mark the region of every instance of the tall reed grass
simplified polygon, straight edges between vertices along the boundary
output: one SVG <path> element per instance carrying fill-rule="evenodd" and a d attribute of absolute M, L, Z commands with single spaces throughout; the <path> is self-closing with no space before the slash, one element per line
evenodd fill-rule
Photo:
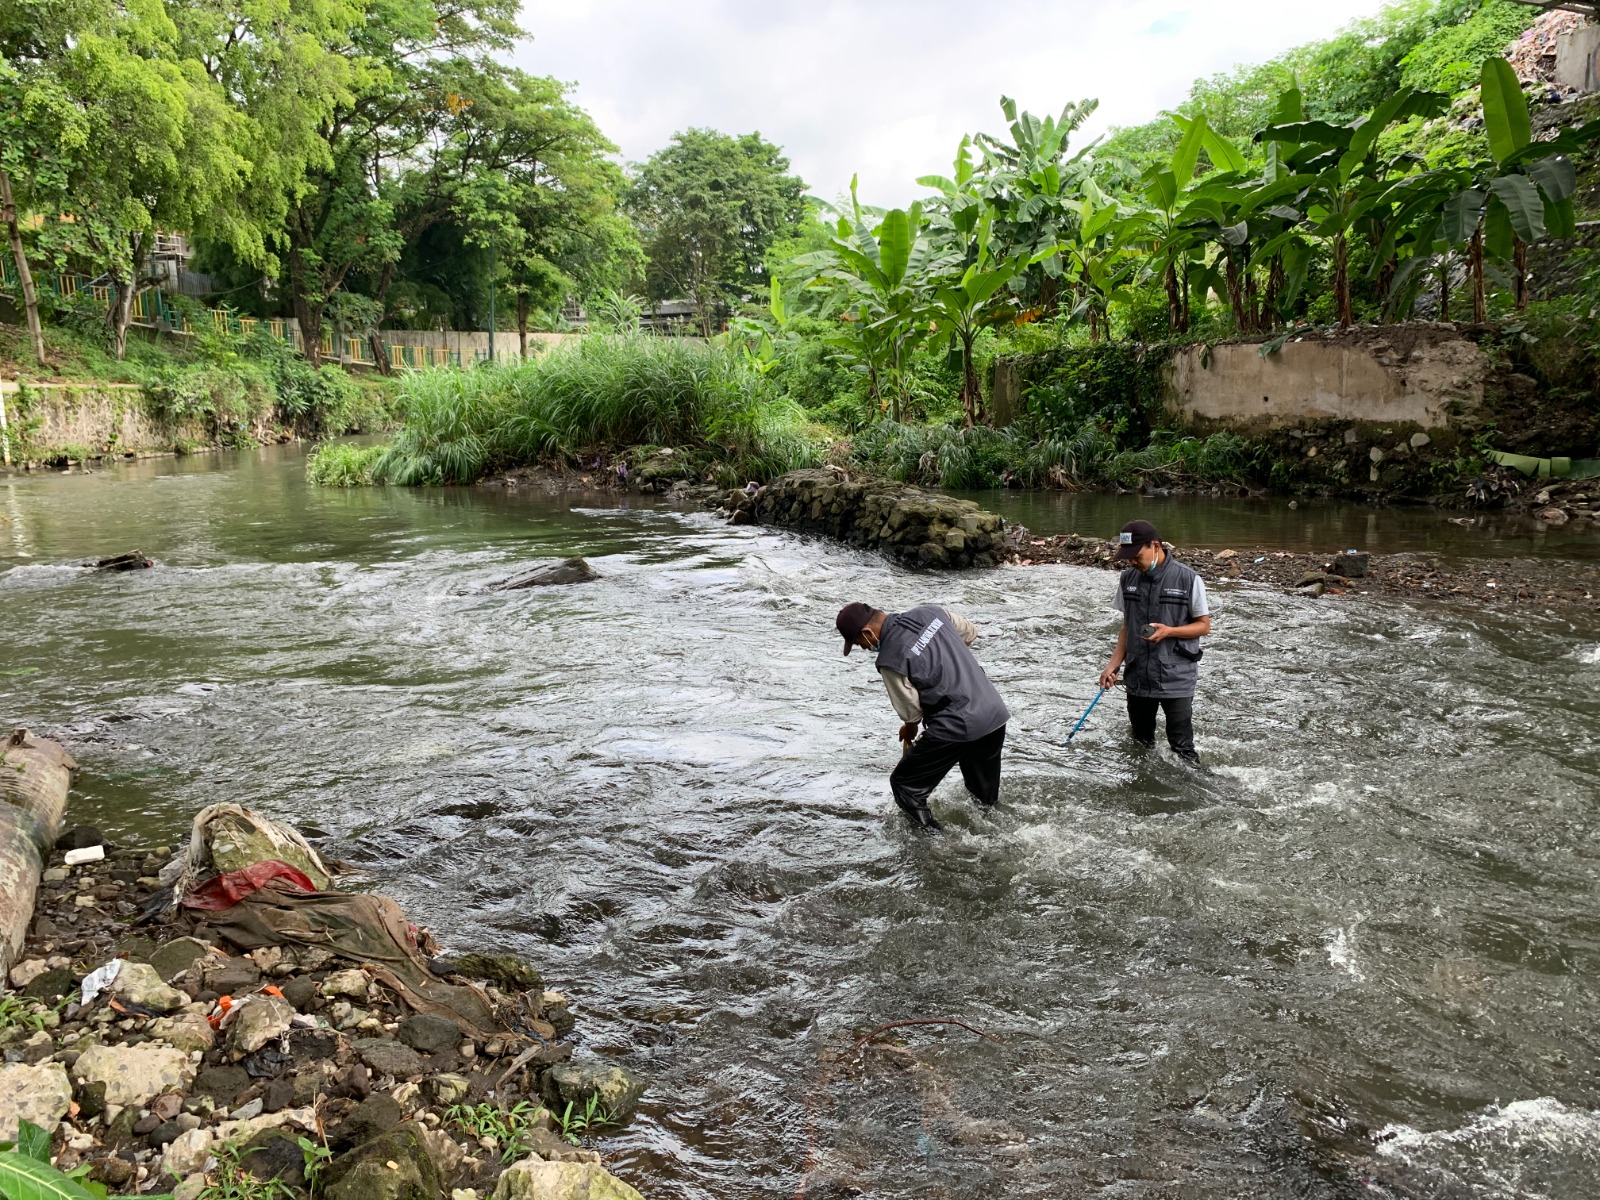
<path fill-rule="evenodd" d="M 529 360 L 464 369 L 443 368 L 411 374 L 402 381 L 399 405 L 405 425 L 372 470 L 376 481 L 403 484 L 468 483 L 490 470 L 574 457 L 597 448 L 668 445 L 702 452 L 712 468 L 728 478 L 765 478 L 820 461 L 822 446 L 808 433 L 803 409 L 778 395 L 735 348 L 688 339 L 665 339 L 640 334 L 592 335 Z"/>

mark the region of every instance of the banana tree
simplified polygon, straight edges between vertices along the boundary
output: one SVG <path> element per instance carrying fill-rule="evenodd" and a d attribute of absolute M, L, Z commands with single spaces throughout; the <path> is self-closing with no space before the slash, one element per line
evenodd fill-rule
<path fill-rule="evenodd" d="M 850 216 L 840 214 L 835 235 L 827 249 L 798 257 L 793 264 L 802 288 L 826 294 L 822 315 L 837 317 L 840 331 L 828 340 L 843 356 L 868 376 L 870 396 L 883 408 L 890 408 L 895 421 L 901 419 L 909 356 L 927 332 L 920 278 L 935 260 L 935 251 L 924 233 L 924 219 L 921 204 L 885 212 L 874 222 L 874 212 L 860 205 L 852 179 Z"/>
<path fill-rule="evenodd" d="M 982 158 L 975 170 L 975 192 L 994 214 L 993 240 L 1001 256 L 1024 254 L 1031 260 L 1073 234 L 1077 206 L 1095 165 L 1089 157 L 1099 139 L 1068 157 L 1070 136 L 1095 112 L 1099 101 L 1086 100 L 1065 105 L 1058 116 L 1040 118 L 1026 111 L 1019 113 L 1014 99 L 1001 97 L 1001 108 L 1009 124 L 1010 141 L 980 132 L 973 141 Z M 1046 254 L 1038 258 L 1039 272 L 1030 271 L 1024 292 L 1046 315 L 1055 312 L 1065 267 L 1060 255 Z M 953 180 L 931 176 L 918 181 L 949 196 L 956 185 Z"/>
<path fill-rule="evenodd" d="M 1447 99 L 1434 93 L 1402 88 L 1362 120 L 1341 126 L 1317 119 L 1276 123 L 1257 133 L 1255 140 L 1275 145 L 1297 186 L 1294 206 L 1305 213 L 1311 235 L 1328 240 L 1332 249 L 1335 303 L 1341 328 L 1353 324 L 1349 264 L 1349 240 L 1353 232 L 1381 204 L 1397 174 L 1404 169 L 1399 162 L 1378 153 L 1378 136 L 1393 123 L 1416 116 L 1430 116 L 1442 110 Z"/>
<path fill-rule="evenodd" d="M 1476 179 L 1451 202 L 1458 226 L 1470 214 L 1476 217 L 1469 240 L 1469 269 L 1473 290 L 1475 322 L 1486 321 L 1485 254 L 1511 265 L 1514 302 L 1520 312 L 1529 302 L 1526 253 L 1529 246 L 1547 236 L 1570 238 L 1576 233 L 1573 196 L 1578 187 L 1570 152 L 1600 136 L 1600 119 L 1569 130 L 1552 140 L 1535 142 L 1526 101 L 1514 69 L 1502 58 L 1491 58 L 1482 64 L 1480 96 L 1492 162 L 1480 164 Z"/>
<path fill-rule="evenodd" d="M 1025 270 L 1030 259 L 1023 254 L 1000 258 L 992 252 L 992 214 L 962 209 L 949 233 L 954 239 L 946 246 L 942 261 L 949 265 L 930 274 L 926 280 L 931 290 L 925 305 L 934 332 L 943 332 L 959 355 L 962 378 L 960 397 L 968 426 L 982 418 L 982 393 L 972 354 L 978 333 L 1018 308 L 1016 297 L 1007 287 Z M 1040 254 L 1055 253 L 1053 246 Z"/>
<path fill-rule="evenodd" d="M 1105 195 L 1092 181 L 1086 182 L 1087 193 L 1078 204 L 1075 236 L 1056 247 L 1056 252 L 1067 265 L 1066 274 L 1076 294 L 1076 302 L 1070 313 L 1070 319 L 1087 318 L 1091 341 L 1098 342 L 1108 326 L 1110 305 L 1130 297 L 1132 288 L 1140 279 L 1143 256 L 1135 246 L 1141 235 L 1141 214 L 1122 215 L 1116 202 Z"/>
<path fill-rule="evenodd" d="M 1169 327 L 1174 334 L 1188 331 L 1190 320 L 1187 288 L 1180 285 L 1179 264 L 1184 263 L 1197 243 L 1182 207 L 1192 181 L 1208 127 L 1203 115 L 1188 122 L 1178 146 L 1170 161 L 1148 168 L 1141 181 L 1143 194 L 1150 207 L 1138 216 L 1136 224 L 1151 252 L 1159 257 L 1168 308 Z"/>

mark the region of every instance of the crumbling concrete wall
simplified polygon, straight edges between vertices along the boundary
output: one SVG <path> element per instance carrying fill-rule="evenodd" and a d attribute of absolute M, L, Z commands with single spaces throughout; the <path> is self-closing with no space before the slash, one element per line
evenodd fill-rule
<path fill-rule="evenodd" d="M 830 469 L 793 471 L 774 480 L 755 497 L 752 509 L 757 522 L 833 538 L 852 545 L 879 550 L 907 565 L 938 568 L 992 567 L 1006 555 L 1003 519 L 966 500 L 929 493 L 912 486 L 882 479 L 854 479 Z"/>
<path fill-rule="evenodd" d="M 1472 418 L 1482 406 L 1492 366 L 1477 345 L 1447 326 L 1411 325 L 1305 334 L 1263 357 L 1259 341 L 1182 347 L 1173 352 L 1167 368 L 1169 417 L 1186 427 L 1262 432 L 1320 421 L 1382 422 L 1428 429 L 1447 429 Z"/>
<path fill-rule="evenodd" d="M 1590 25 L 1572 31 L 1564 35 L 1558 44 L 1554 79 L 1561 86 L 1587 93 L 1600 92 L 1600 25 Z"/>

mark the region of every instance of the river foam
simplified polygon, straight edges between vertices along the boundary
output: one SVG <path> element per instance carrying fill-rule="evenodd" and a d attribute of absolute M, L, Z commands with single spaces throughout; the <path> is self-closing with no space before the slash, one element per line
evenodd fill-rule
<path fill-rule="evenodd" d="M 1455 1184 L 1475 1183 L 1481 1194 L 1509 1200 L 1573 1200 L 1594 1195 L 1593 1182 L 1600 1174 L 1600 1111 L 1570 1107 L 1549 1096 L 1489 1107 L 1458 1127 L 1425 1133 L 1403 1123 L 1386 1126 L 1377 1136 L 1379 1155 L 1440 1176 Z"/>

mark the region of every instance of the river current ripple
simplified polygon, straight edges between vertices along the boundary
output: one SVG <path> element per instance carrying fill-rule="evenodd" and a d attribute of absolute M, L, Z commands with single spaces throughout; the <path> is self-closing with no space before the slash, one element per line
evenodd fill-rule
<path fill-rule="evenodd" d="M 1196 715 L 1205 776 L 1127 744 L 1116 704 L 1103 704 L 1070 751 L 1061 746 L 1116 632 L 1109 573 L 1069 567 L 921 576 L 849 550 L 649 505 L 432 492 L 319 492 L 304 486 L 294 453 L 264 454 L 87 476 L 0 479 L 0 717 L 64 737 L 84 767 L 72 815 L 126 839 L 170 838 L 202 804 L 233 799 L 331 832 L 331 854 L 351 861 L 451 945 L 522 953 L 575 999 L 583 1053 L 610 1056 L 651 1080 L 642 1117 L 601 1145 L 612 1167 L 655 1200 L 754 1197 L 1588 1197 L 1600 1192 L 1600 846 L 1600 631 L 1536 612 L 1521 617 L 1296 598 L 1213 583 L 1215 618 Z M 934 798 L 948 837 L 916 837 L 892 810 L 886 786 L 898 726 L 868 661 L 840 657 L 832 613 L 858 597 L 895 609 L 930 599 L 968 614 L 984 630 L 978 654 L 1013 709 L 1000 810 L 976 812 L 953 778 Z M 603 578 L 574 588 L 488 594 L 482 587 L 527 559 L 585 554 Z M 88 577 L 58 564 L 139 546 L 162 564 L 151 573 Z M 849 1052 L 859 1034 L 885 1022 L 953 1016 L 979 1028 L 908 1026 L 899 1045 Z"/>

